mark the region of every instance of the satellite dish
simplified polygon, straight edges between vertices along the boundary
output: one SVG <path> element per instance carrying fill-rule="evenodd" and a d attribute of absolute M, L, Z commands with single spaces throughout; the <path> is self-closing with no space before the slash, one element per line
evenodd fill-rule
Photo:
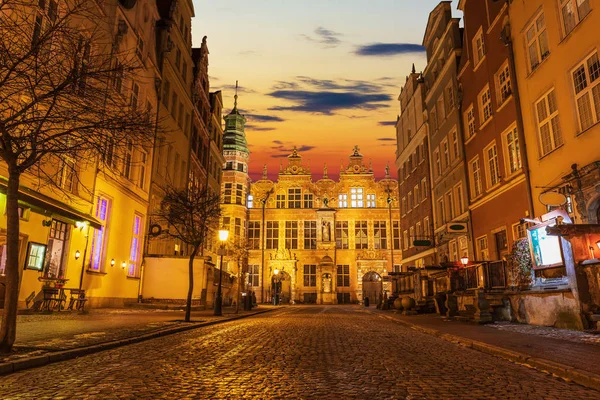
<path fill-rule="evenodd" d="M 539 201 L 543 204 L 547 206 L 560 206 L 567 203 L 567 197 L 559 192 L 550 191 L 548 192 L 544 192 L 539 195 Z"/>

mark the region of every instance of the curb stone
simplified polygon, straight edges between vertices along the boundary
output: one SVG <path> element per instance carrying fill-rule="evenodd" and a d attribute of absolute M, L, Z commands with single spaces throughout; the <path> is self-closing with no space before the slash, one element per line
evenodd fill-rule
<path fill-rule="evenodd" d="M 244 315 L 238 315 L 230 318 L 211 321 L 206 322 L 192 323 L 188 325 L 172 327 L 141 335 L 88 346 L 48 353 L 44 355 L 30 357 L 4 363 L 0 363 L 0 376 L 7 375 L 15 372 L 68 360 L 131 344 L 137 343 L 156 338 L 186 331 L 233 321 L 269 312 L 275 311 L 281 309 L 267 309 Z"/>
<path fill-rule="evenodd" d="M 393 321 L 399 324 L 417 331 L 435 336 L 447 341 L 467 347 L 494 356 L 502 358 L 511 362 L 527 366 L 541 372 L 554 375 L 567 381 L 571 381 L 588 388 L 594 389 L 600 391 L 600 375 L 586 371 L 560 363 L 540 358 L 529 356 L 529 355 L 479 341 L 444 333 L 438 330 L 421 326 L 407 321 L 399 320 L 391 316 L 375 313 L 383 318 Z"/>

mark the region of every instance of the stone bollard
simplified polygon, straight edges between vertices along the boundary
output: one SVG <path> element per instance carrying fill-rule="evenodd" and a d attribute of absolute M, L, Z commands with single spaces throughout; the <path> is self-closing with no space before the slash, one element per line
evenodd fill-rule
<path fill-rule="evenodd" d="M 480 290 L 476 290 L 475 293 L 474 305 L 475 309 L 474 317 L 474 321 L 480 324 L 488 323 L 493 321 L 492 316 L 489 310 L 490 306 L 488 301 L 486 300 L 484 292 Z"/>
<path fill-rule="evenodd" d="M 458 304 L 457 299 L 455 295 L 451 293 L 448 293 L 446 297 L 445 303 L 446 313 L 445 312 L 446 317 L 450 318 L 458 315 Z"/>

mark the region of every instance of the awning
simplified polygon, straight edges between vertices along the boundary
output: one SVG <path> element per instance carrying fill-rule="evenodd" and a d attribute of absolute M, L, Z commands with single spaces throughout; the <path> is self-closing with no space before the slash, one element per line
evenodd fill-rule
<path fill-rule="evenodd" d="M 19 203 L 20 203 L 43 215 L 49 215 L 47 216 L 57 215 L 70 220 L 74 223 L 78 221 L 87 222 L 93 227 L 98 229 L 102 227 L 101 223 L 90 215 L 80 211 L 69 205 L 38 192 L 24 186 L 19 186 Z M 6 194 L 7 188 L 7 179 L 0 176 L 0 193 Z"/>

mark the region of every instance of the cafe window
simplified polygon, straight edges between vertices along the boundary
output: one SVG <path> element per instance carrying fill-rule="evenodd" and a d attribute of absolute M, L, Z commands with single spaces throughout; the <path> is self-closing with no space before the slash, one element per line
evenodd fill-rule
<path fill-rule="evenodd" d="M 103 266 L 104 246 L 106 238 L 106 233 L 110 208 L 110 201 L 102 196 L 98 198 L 96 206 L 96 211 L 95 215 L 96 219 L 102 223 L 102 227 L 94 229 L 92 236 L 91 256 L 89 268 L 90 270 L 99 272 L 103 270 Z"/>
<path fill-rule="evenodd" d="M 25 269 L 30 269 L 39 271 L 43 270 L 46 253 L 47 246 L 39 243 L 29 242 L 28 245 L 27 255 L 27 259 Z M 2 246 L 2 265 L 0 268 L 0 273 L 4 273 L 4 269 L 6 257 L 6 246 Z"/>

